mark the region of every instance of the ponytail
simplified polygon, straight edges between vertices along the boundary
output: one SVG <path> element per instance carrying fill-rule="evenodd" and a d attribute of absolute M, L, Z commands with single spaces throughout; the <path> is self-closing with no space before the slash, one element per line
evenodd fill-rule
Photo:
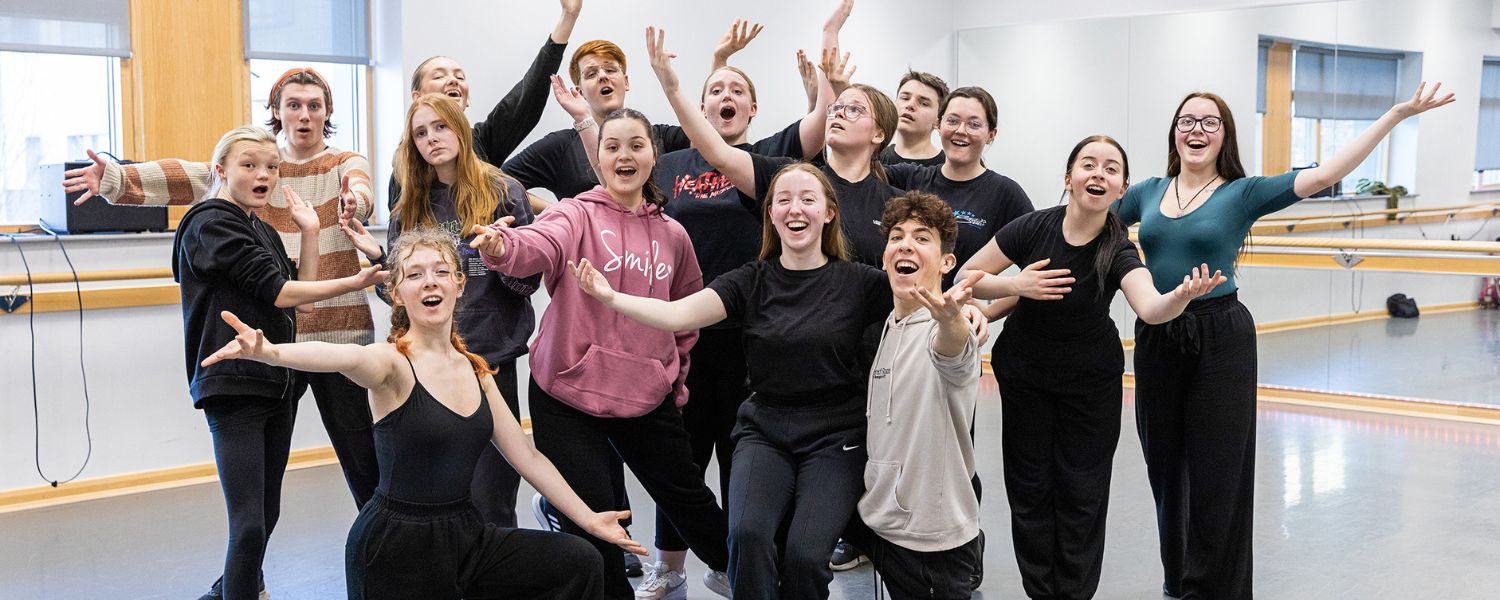
<path fill-rule="evenodd" d="M 1106 219 L 1103 229 L 1099 235 L 1094 264 L 1098 284 L 1097 297 L 1102 300 L 1108 297 L 1106 293 L 1107 284 L 1114 262 L 1116 249 L 1122 241 L 1128 240 L 1128 233 L 1119 217 L 1112 211 L 1106 211 Z"/>

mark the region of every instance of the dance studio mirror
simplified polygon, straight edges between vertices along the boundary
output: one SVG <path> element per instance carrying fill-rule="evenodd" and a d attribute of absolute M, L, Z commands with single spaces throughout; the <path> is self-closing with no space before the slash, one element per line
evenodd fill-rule
<path fill-rule="evenodd" d="M 1248 175 L 1274 175 L 1326 161 L 1395 104 L 1408 100 L 1423 80 L 1458 94 L 1454 103 L 1403 121 L 1337 187 L 1258 220 L 1239 262 L 1239 296 L 1257 319 L 1260 383 L 1275 392 L 1343 395 L 1357 402 L 1393 399 L 1424 403 L 1500 405 L 1500 372 L 1496 371 L 1500 315 L 1477 307 L 1486 273 L 1496 273 L 1495 245 L 1500 227 L 1500 124 L 1481 135 L 1484 117 L 1500 122 L 1500 96 L 1500 6 L 1490 0 L 1349 0 L 1345 1 L 1030 23 L 962 30 L 957 35 L 957 80 L 989 88 L 1000 106 L 998 139 L 985 157 L 992 168 L 1019 181 L 1040 209 L 1061 203 L 1063 162 L 1074 142 L 1100 132 L 1118 138 L 1128 150 L 1133 183 L 1165 175 L 1172 111 L 1189 91 L 1211 91 L 1225 98 L 1235 118 L 1240 159 Z M 1423 313 L 1416 319 L 1387 318 L 1387 298 L 1399 292 L 1415 299 Z M 1124 339 L 1133 339 L 1135 317 L 1119 296 L 1112 309 Z"/>

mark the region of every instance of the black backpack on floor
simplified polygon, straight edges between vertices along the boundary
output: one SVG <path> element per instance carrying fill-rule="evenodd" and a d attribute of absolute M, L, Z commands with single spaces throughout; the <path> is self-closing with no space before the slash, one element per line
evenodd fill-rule
<path fill-rule="evenodd" d="M 1418 317 L 1420 313 L 1417 304 L 1413 298 L 1409 298 L 1404 294 L 1398 293 L 1390 296 L 1387 300 L 1387 307 L 1389 315 L 1396 318 L 1414 318 Z"/>

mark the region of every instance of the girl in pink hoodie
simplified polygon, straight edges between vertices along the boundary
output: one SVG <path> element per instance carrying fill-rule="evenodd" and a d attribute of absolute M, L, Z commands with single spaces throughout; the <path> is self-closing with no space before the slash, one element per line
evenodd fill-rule
<path fill-rule="evenodd" d="M 541 273 L 551 299 L 531 348 L 529 402 L 535 442 L 590 507 L 611 510 L 615 501 L 608 474 L 610 453 L 618 453 L 696 553 L 713 571 L 704 578 L 710 588 L 727 594 L 727 521 L 693 462 L 679 407 L 688 400 L 684 382 L 696 331 L 673 333 L 652 329 L 608 309 L 580 289 L 576 279 L 567 275 L 566 264 L 588 259 L 617 290 L 671 302 L 703 289 L 702 276 L 685 229 L 661 212 L 665 198 L 651 181 L 657 154 L 649 121 L 637 111 L 621 108 L 600 123 L 596 148 L 602 185 L 554 205 L 530 225 L 510 229 L 508 217 L 490 227 L 476 227 L 472 246 L 481 250 L 487 267 L 517 278 Z M 593 541 L 613 576 L 607 587 L 610 597 L 631 598 L 620 553 L 611 542 L 590 537 L 583 529 L 564 519 L 563 530 Z"/>

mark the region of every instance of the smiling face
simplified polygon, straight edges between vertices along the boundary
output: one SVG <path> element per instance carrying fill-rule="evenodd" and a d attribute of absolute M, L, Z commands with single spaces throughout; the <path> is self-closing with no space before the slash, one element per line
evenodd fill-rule
<path fill-rule="evenodd" d="M 279 180 L 280 153 L 274 144 L 249 141 L 233 143 L 222 162 L 214 164 L 214 171 L 224 183 L 224 189 L 229 199 L 248 212 L 266 205 Z"/>
<path fill-rule="evenodd" d="M 1217 104 L 1213 100 L 1203 97 L 1194 97 L 1184 103 L 1178 113 L 1174 122 L 1173 135 L 1174 146 L 1184 168 L 1191 170 L 1207 169 L 1213 170 L 1225 142 L 1226 129 L 1223 116 Z M 1195 120 L 1185 133 L 1180 125 L 1186 122 L 1184 118 Z M 1206 129 L 1217 129 L 1211 132 Z M 1216 120 L 1218 126 L 1214 127 Z"/>
<path fill-rule="evenodd" d="M 887 272 L 893 290 L 903 290 L 918 287 L 936 290 L 940 288 L 943 276 L 956 265 L 956 256 L 951 253 L 944 253 L 939 233 L 931 227 L 916 219 L 908 219 L 892 226 L 887 236 L 887 243 L 883 256 L 883 268 Z"/>
<path fill-rule="evenodd" d="M 460 146 L 457 134 L 449 124 L 441 118 L 439 114 L 428 105 L 420 105 L 412 114 L 409 125 L 410 139 L 427 163 L 435 167 L 446 166 L 456 160 Z M 438 102 L 447 102 L 439 98 Z"/>
<path fill-rule="evenodd" d="M 943 114 L 939 130 L 943 148 L 948 160 L 958 164 L 973 164 L 981 159 L 985 147 L 995 139 L 994 124 L 989 122 L 983 104 L 978 100 L 966 97 L 956 97 L 949 101 Z"/>
<path fill-rule="evenodd" d="M 580 78 L 578 83 L 582 95 L 589 105 L 591 110 L 597 114 L 608 114 L 624 106 L 625 95 L 629 88 L 629 80 L 623 66 L 614 59 L 601 54 L 590 54 L 579 59 L 578 66 Z"/>
<path fill-rule="evenodd" d="M 724 140 L 731 143 L 739 143 L 747 131 L 750 121 L 758 112 L 753 85 L 741 72 L 730 68 L 721 68 L 713 73 L 706 82 L 700 107 L 705 117 Z"/>
<path fill-rule="evenodd" d="M 598 153 L 599 167 L 604 179 L 603 184 L 615 198 L 633 197 L 638 194 L 649 180 L 655 163 L 655 151 L 650 131 L 644 122 L 629 117 L 618 117 L 607 120 L 601 129 Z"/>
<path fill-rule="evenodd" d="M 799 169 L 781 174 L 776 180 L 767 208 L 768 220 L 779 238 L 783 255 L 821 248 L 824 227 L 834 222 L 834 212 L 825 195 L 825 186 L 812 174 Z"/>
<path fill-rule="evenodd" d="M 413 100 L 427 93 L 439 93 L 458 100 L 463 108 L 469 108 L 469 87 L 464 70 L 456 60 L 443 56 L 437 56 L 429 59 L 419 66 L 415 74 L 412 95 Z"/>
<path fill-rule="evenodd" d="M 315 84 L 299 83 L 287 83 L 282 86 L 279 104 L 272 108 L 272 115 L 280 124 L 290 146 L 296 149 L 306 151 L 315 151 L 323 145 L 326 131 L 325 126 L 329 116 L 329 109 L 323 88 Z"/>
<path fill-rule="evenodd" d="M 939 107 L 941 97 L 938 91 L 917 80 L 910 80 L 899 87 L 897 100 L 899 115 L 898 130 L 906 135 L 929 135 L 932 130 L 936 128 L 939 121 Z"/>
<path fill-rule="evenodd" d="M 1065 176 L 1065 184 L 1071 201 L 1092 212 L 1107 210 L 1109 205 L 1122 197 L 1128 182 L 1125 159 L 1118 148 L 1104 141 L 1090 141 L 1078 152 Z"/>
<path fill-rule="evenodd" d="M 417 245 L 401 259 L 397 271 L 393 274 L 394 304 L 399 307 L 404 307 L 412 324 L 435 328 L 441 327 L 452 320 L 457 301 L 463 295 L 463 281 L 454 262 L 454 257 L 429 246 Z"/>

